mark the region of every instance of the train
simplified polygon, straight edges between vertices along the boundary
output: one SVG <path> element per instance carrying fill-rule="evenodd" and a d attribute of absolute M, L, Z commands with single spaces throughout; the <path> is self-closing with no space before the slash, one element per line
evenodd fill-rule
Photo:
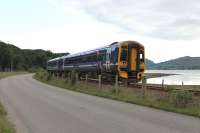
<path fill-rule="evenodd" d="M 138 42 L 134 41 L 123 41 L 121 42 L 115 42 L 107 46 L 92 50 L 75 54 L 68 55 L 52 59 L 47 61 L 47 69 L 49 72 L 64 73 L 69 73 L 73 71 L 74 71 L 81 75 L 89 73 L 92 74 L 118 75 L 119 78 L 124 79 L 132 79 L 138 81 L 140 81 L 144 75 L 145 67 L 145 49 L 143 45 Z"/>

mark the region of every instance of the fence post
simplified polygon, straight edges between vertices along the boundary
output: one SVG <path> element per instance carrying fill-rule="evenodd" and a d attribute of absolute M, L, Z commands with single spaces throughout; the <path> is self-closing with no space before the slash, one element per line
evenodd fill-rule
<path fill-rule="evenodd" d="M 162 81 L 162 88 L 164 88 L 164 78 Z"/>
<path fill-rule="evenodd" d="M 75 85 L 76 83 L 76 75 L 75 70 L 72 70 L 71 75 L 71 85 Z"/>
<path fill-rule="evenodd" d="M 69 71 L 67 74 L 67 82 L 70 84 L 71 79 L 71 75 Z"/>
<path fill-rule="evenodd" d="M 57 79 L 59 79 L 59 72 L 57 72 Z"/>
<path fill-rule="evenodd" d="M 142 77 L 142 87 L 143 95 L 145 98 L 147 89 L 146 84 L 146 77 L 144 77 L 146 76 Z"/>
<path fill-rule="evenodd" d="M 77 83 L 79 79 L 79 76 L 77 72 L 75 75 L 75 79 L 76 81 L 75 82 Z"/>
<path fill-rule="evenodd" d="M 88 74 L 86 74 L 85 77 L 86 85 L 88 82 Z"/>
<path fill-rule="evenodd" d="M 100 89 L 101 87 L 101 75 L 98 75 L 99 87 Z"/>
<path fill-rule="evenodd" d="M 118 93 L 118 75 L 116 73 L 115 80 L 115 92 Z"/>

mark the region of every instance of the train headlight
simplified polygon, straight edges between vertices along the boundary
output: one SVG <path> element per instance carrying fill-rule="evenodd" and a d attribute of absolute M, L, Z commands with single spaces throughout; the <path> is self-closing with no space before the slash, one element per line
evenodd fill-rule
<path fill-rule="evenodd" d="M 141 79 L 144 75 L 144 73 L 143 72 L 139 72 L 137 75 L 137 79 Z"/>

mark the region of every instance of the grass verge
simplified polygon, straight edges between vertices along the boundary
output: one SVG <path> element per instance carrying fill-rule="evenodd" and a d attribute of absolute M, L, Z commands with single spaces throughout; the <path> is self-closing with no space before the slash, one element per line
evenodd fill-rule
<path fill-rule="evenodd" d="M 34 75 L 34 78 L 44 83 L 63 88 L 69 90 L 75 91 L 88 94 L 102 97 L 116 100 L 146 106 L 164 110 L 167 111 L 185 114 L 193 116 L 198 117 L 200 118 L 200 106 L 198 102 L 197 102 L 193 99 L 183 106 L 175 106 L 175 101 L 170 100 L 170 93 L 166 95 L 153 95 L 149 93 L 144 97 L 142 94 L 141 90 L 130 88 L 122 87 L 118 87 L 117 90 L 118 90 L 116 93 L 116 88 L 113 87 L 115 86 L 108 85 L 104 85 L 99 90 L 98 85 L 90 83 L 87 83 L 87 84 L 82 81 L 78 82 L 76 85 L 72 85 L 64 79 L 60 79 L 52 77 L 50 78 L 47 76 L 39 74 L 40 75 L 35 74 L 37 75 Z M 174 95 L 172 96 L 178 96 L 176 97 L 179 101 L 182 96 L 184 100 L 184 98 L 185 92 L 183 96 L 182 93 L 176 92 L 172 94 Z"/>
<path fill-rule="evenodd" d="M 20 72 L 0 72 L 0 79 L 3 78 L 16 75 L 22 74 L 26 74 L 28 72 L 22 72 L 18 71 Z"/>
<path fill-rule="evenodd" d="M 15 131 L 14 127 L 10 122 L 9 120 L 8 122 L 7 115 L 7 114 L 5 110 L 4 109 L 4 108 L 0 102 L 0 133 L 15 133 Z"/>
<path fill-rule="evenodd" d="M 12 123 L 8 120 L 6 111 L 5 110 L 2 104 L 0 102 L 0 133 L 14 133 L 16 132 L 14 127 Z M 24 74 L 27 72 L 0 72 L 0 79 L 3 78 L 16 75 L 20 74 Z"/>

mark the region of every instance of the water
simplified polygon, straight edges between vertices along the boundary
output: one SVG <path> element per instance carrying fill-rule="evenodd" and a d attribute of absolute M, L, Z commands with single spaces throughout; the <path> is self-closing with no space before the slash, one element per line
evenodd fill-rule
<path fill-rule="evenodd" d="M 157 73 L 174 74 L 178 74 L 176 75 L 167 76 L 163 77 L 153 78 L 147 80 L 147 83 L 158 84 L 162 84 L 162 80 L 164 80 L 164 83 L 170 85 L 182 85 L 182 81 L 184 84 L 185 85 L 200 85 L 200 70 L 147 70 L 146 73 Z"/>

